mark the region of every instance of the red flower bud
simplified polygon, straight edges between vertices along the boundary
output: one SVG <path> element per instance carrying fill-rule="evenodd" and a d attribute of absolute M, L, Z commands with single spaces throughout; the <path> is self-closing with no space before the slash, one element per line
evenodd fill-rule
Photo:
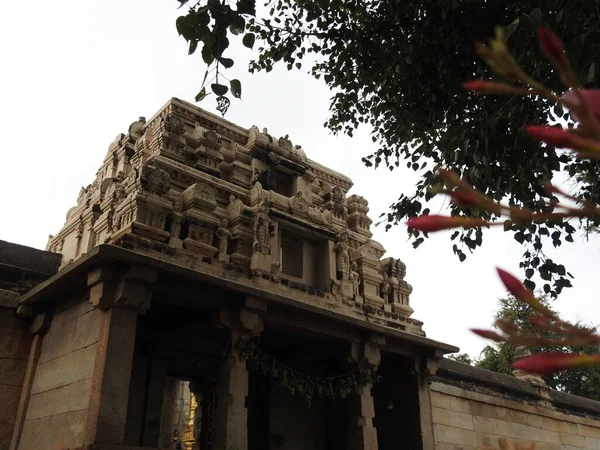
<path fill-rule="evenodd" d="M 565 50 L 564 45 L 560 38 L 549 28 L 545 26 L 537 28 L 537 35 L 542 53 L 550 60 L 561 65 L 565 62 Z"/>
<path fill-rule="evenodd" d="M 479 80 L 473 80 L 465 83 L 461 86 L 467 90 L 491 94 L 517 94 L 526 95 L 529 93 L 526 89 L 519 88 L 503 83 L 498 83 L 489 81 Z"/>
<path fill-rule="evenodd" d="M 460 190 L 456 190 L 449 193 L 453 201 L 460 204 L 471 206 L 479 206 L 480 202 L 479 198 L 474 191 Z"/>
<path fill-rule="evenodd" d="M 495 332 L 490 330 L 476 329 L 471 329 L 471 331 L 481 337 L 492 340 L 496 342 L 504 342 L 506 339 L 502 336 L 499 334 Z"/>
<path fill-rule="evenodd" d="M 520 300 L 524 301 L 530 305 L 539 303 L 537 299 L 534 297 L 533 293 L 524 286 L 521 281 L 509 273 L 497 267 L 498 274 L 502 282 L 508 291 L 516 298 Z"/>
<path fill-rule="evenodd" d="M 540 141 L 557 148 L 568 148 L 576 150 L 581 150 L 592 151 L 598 148 L 598 145 L 575 134 L 561 128 L 536 125 L 531 125 L 526 127 L 526 131 L 533 139 Z"/>
<path fill-rule="evenodd" d="M 461 227 L 466 228 L 470 228 L 488 225 L 490 223 L 482 219 L 434 215 L 426 215 L 410 219 L 406 222 L 408 227 L 414 229 L 424 232 L 432 232 L 444 230 Z"/>
<path fill-rule="evenodd" d="M 581 89 L 579 93 L 583 99 L 598 118 L 600 119 L 600 89 Z M 577 106 L 580 106 L 580 101 L 576 92 L 571 89 L 564 94 L 562 98 L 567 101 Z M 580 121 L 575 112 L 571 110 L 571 114 L 576 121 Z"/>
<path fill-rule="evenodd" d="M 532 356 L 521 359 L 513 363 L 513 368 L 527 372 L 543 374 L 548 374 L 573 369 L 577 369 L 586 366 L 600 364 L 600 355 L 596 354 L 592 355 L 576 354 L 557 352 L 549 352 L 545 353 L 538 353 Z"/>

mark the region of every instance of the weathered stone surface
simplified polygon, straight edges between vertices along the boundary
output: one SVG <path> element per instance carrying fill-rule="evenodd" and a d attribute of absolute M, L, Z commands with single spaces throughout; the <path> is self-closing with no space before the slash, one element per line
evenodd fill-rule
<path fill-rule="evenodd" d="M 86 409 L 88 405 L 91 391 L 91 378 L 84 380 L 44 392 L 39 393 L 31 396 L 26 416 L 26 420 L 31 420 L 64 413 Z"/>
<path fill-rule="evenodd" d="M 26 360 L 28 356 L 29 349 L 31 342 L 31 338 L 28 330 L 23 330 L 7 328 L 0 328 L 0 358 L 10 358 Z"/>
<path fill-rule="evenodd" d="M 88 303 L 86 302 L 71 309 L 67 312 L 61 313 L 54 317 L 49 332 L 45 335 L 42 350 L 40 357 L 40 364 L 44 363 L 66 354 L 89 346 L 97 342 L 98 334 L 99 311 L 91 310 Z"/>
<path fill-rule="evenodd" d="M 0 422 L 13 423 L 15 418 L 20 397 L 21 389 L 19 386 L 13 386 L 0 384 Z"/>
<path fill-rule="evenodd" d="M 477 436 L 475 432 L 471 430 L 465 430 L 439 424 L 435 424 L 434 431 L 435 429 L 436 442 L 449 444 L 464 445 L 464 446 L 477 447 Z"/>
<path fill-rule="evenodd" d="M 8 423 L 0 422 L 0 449 L 4 450 L 9 448 L 13 430 L 13 425 Z"/>
<path fill-rule="evenodd" d="M 474 429 L 473 421 L 473 417 L 469 414 L 461 413 L 449 410 L 434 407 L 432 410 L 432 415 L 434 422 L 439 424 L 451 426 L 452 427 L 465 429 L 470 430 Z"/>
<path fill-rule="evenodd" d="M 36 394 L 47 391 L 79 381 L 91 378 L 93 373 L 96 354 L 96 344 L 90 346 L 58 357 L 54 359 L 38 365 L 35 376 L 32 388 L 32 394 Z"/>
<path fill-rule="evenodd" d="M 33 420 L 26 420 L 24 424 L 19 450 L 29 450 L 46 449 L 51 450 L 74 449 L 82 447 L 87 411 L 81 410 L 41 418 Z"/>
<path fill-rule="evenodd" d="M 15 359 L 0 358 L 0 383 L 9 385 L 18 386 L 22 385 L 25 372 L 27 364 L 27 360 Z"/>
<path fill-rule="evenodd" d="M 28 327 L 28 323 L 24 320 L 20 318 L 16 315 L 16 308 L 4 307 L 0 306 L 0 328 L 4 328 L 25 329 Z M 0 292 L 0 296 L 2 295 Z"/>

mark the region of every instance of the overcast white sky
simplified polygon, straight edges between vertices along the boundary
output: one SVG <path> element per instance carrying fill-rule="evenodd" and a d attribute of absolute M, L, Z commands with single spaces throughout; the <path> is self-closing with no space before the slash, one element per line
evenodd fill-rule
<path fill-rule="evenodd" d="M 205 70 L 200 55 L 188 57 L 186 43 L 175 31 L 175 20 L 178 15 L 176 0 L 31 0 L 0 3 L 0 169 L 0 196 L 3 214 L 0 223 L 0 239 L 44 249 L 48 235 L 60 230 L 67 210 L 74 205 L 81 186 L 91 183 L 113 138 L 141 115 L 150 117 L 172 96 L 193 102 Z M 327 118 L 330 93 L 324 85 L 303 72 L 276 69 L 269 74 L 250 75 L 245 70 L 250 51 L 236 44 L 228 51 L 238 62 L 231 75 L 243 80 L 243 101 L 234 101 L 226 119 L 246 127 L 255 124 L 277 136 L 288 134 L 295 144 L 301 144 L 310 158 L 350 176 L 354 182 L 353 192 L 369 199 L 372 219 L 376 219 L 402 192 L 410 192 L 416 175 L 406 168 L 394 171 L 366 169 L 359 159 L 374 150 L 367 129 L 353 138 L 332 136 L 322 125 Z M 433 237 L 415 251 L 408 241 L 404 224 L 386 232 L 378 226 L 373 237 L 386 247 L 390 256 L 399 257 L 407 264 L 407 281 L 415 287 L 411 299 L 415 319 L 423 320 L 428 337 L 459 346 L 462 350 L 476 356 L 487 342 L 470 334 L 468 327 L 486 327 L 492 322 L 497 299 L 505 293 L 494 272 L 497 265 L 521 276 L 517 265 L 523 250 L 510 236 L 498 231 L 485 233 L 484 246 L 462 264 L 454 257 L 447 234 Z M 562 262 L 575 275 L 574 288 L 568 290 L 553 305 L 569 319 L 598 324 L 600 309 L 596 300 L 594 262 L 598 258 L 599 240 L 593 238 L 589 243 L 565 245 L 558 251 L 548 251 L 553 260 Z M 214 102 L 210 99 L 200 105 L 214 112 Z"/>

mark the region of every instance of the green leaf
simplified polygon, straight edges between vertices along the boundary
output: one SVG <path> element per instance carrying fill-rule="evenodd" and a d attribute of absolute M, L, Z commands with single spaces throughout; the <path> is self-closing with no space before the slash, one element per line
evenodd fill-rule
<path fill-rule="evenodd" d="M 518 18 L 508 25 L 506 33 L 506 39 L 510 38 L 511 35 L 515 32 L 519 25 L 519 18 Z"/>
<path fill-rule="evenodd" d="M 238 0 L 237 3 L 237 9 L 238 13 L 243 14 L 254 15 L 256 14 L 255 5 L 255 0 Z"/>
<path fill-rule="evenodd" d="M 187 16 L 181 16 L 177 18 L 176 23 L 176 27 L 178 32 L 181 37 L 182 34 L 185 38 L 187 32 L 189 29 L 189 24 Z"/>
<path fill-rule="evenodd" d="M 243 38 L 242 41 L 243 45 L 248 48 L 252 49 L 254 45 L 256 38 L 255 34 L 253 33 L 246 33 Z"/>
<path fill-rule="evenodd" d="M 198 41 L 196 40 L 191 40 L 189 44 L 189 48 L 188 55 L 190 55 L 194 54 L 196 50 L 198 45 Z"/>
<path fill-rule="evenodd" d="M 539 8 L 535 8 L 530 12 L 529 16 L 532 21 L 534 25 L 538 26 L 541 24 L 542 20 L 542 13 L 540 9 Z"/>
<path fill-rule="evenodd" d="M 207 95 L 206 89 L 205 87 L 196 95 L 195 100 L 197 102 L 199 102 L 203 100 Z"/>
<path fill-rule="evenodd" d="M 234 63 L 233 59 L 223 57 L 219 57 L 218 60 L 225 68 L 231 68 L 234 64 Z"/>
<path fill-rule="evenodd" d="M 213 53 L 211 51 L 209 46 L 205 44 L 202 49 L 202 57 L 204 62 L 208 65 L 212 64 L 215 58 Z"/>
<path fill-rule="evenodd" d="M 230 81 L 231 92 L 232 94 L 235 98 L 241 98 L 241 83 L 238 79 L 234 79 Z"/>
<path fill-rule="evenodd" d="M 244 32 L 246 25 L 245 19 L 241 16 L 237 16 L 234 20 L 229 26 L 229 31 L 234 35 L 238 35 Z"/>
<path fill-rule="evenodd" d="M 224 95 L 228 92 L 229 88 L 227 86 L 216 83 L 212 83 L 214 84 L 211 84 L 211 88 L 214 93 L 219 96 L 223 96 Z"/>

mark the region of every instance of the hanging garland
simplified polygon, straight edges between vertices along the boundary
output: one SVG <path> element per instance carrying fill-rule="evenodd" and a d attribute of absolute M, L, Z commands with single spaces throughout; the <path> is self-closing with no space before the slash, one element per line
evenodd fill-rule
<path fill-rule="evenodd" d="M 265 376 L 275 379 L 293 395 L 298 394 L 304 396 L 310 406 L 314 397 L 324 398 L 344 399 L 359 387 L 378 382 L 381 378 L 375 370 L 358 370 L 338 376 L 330 377 L 318 377 L 301 373 L 281 363 L 266 353 L 247 337 L 242 337 L 237 341 L 236 345 L 241 357 L 247 361 L 249 369 L 260 373 Z"/>

